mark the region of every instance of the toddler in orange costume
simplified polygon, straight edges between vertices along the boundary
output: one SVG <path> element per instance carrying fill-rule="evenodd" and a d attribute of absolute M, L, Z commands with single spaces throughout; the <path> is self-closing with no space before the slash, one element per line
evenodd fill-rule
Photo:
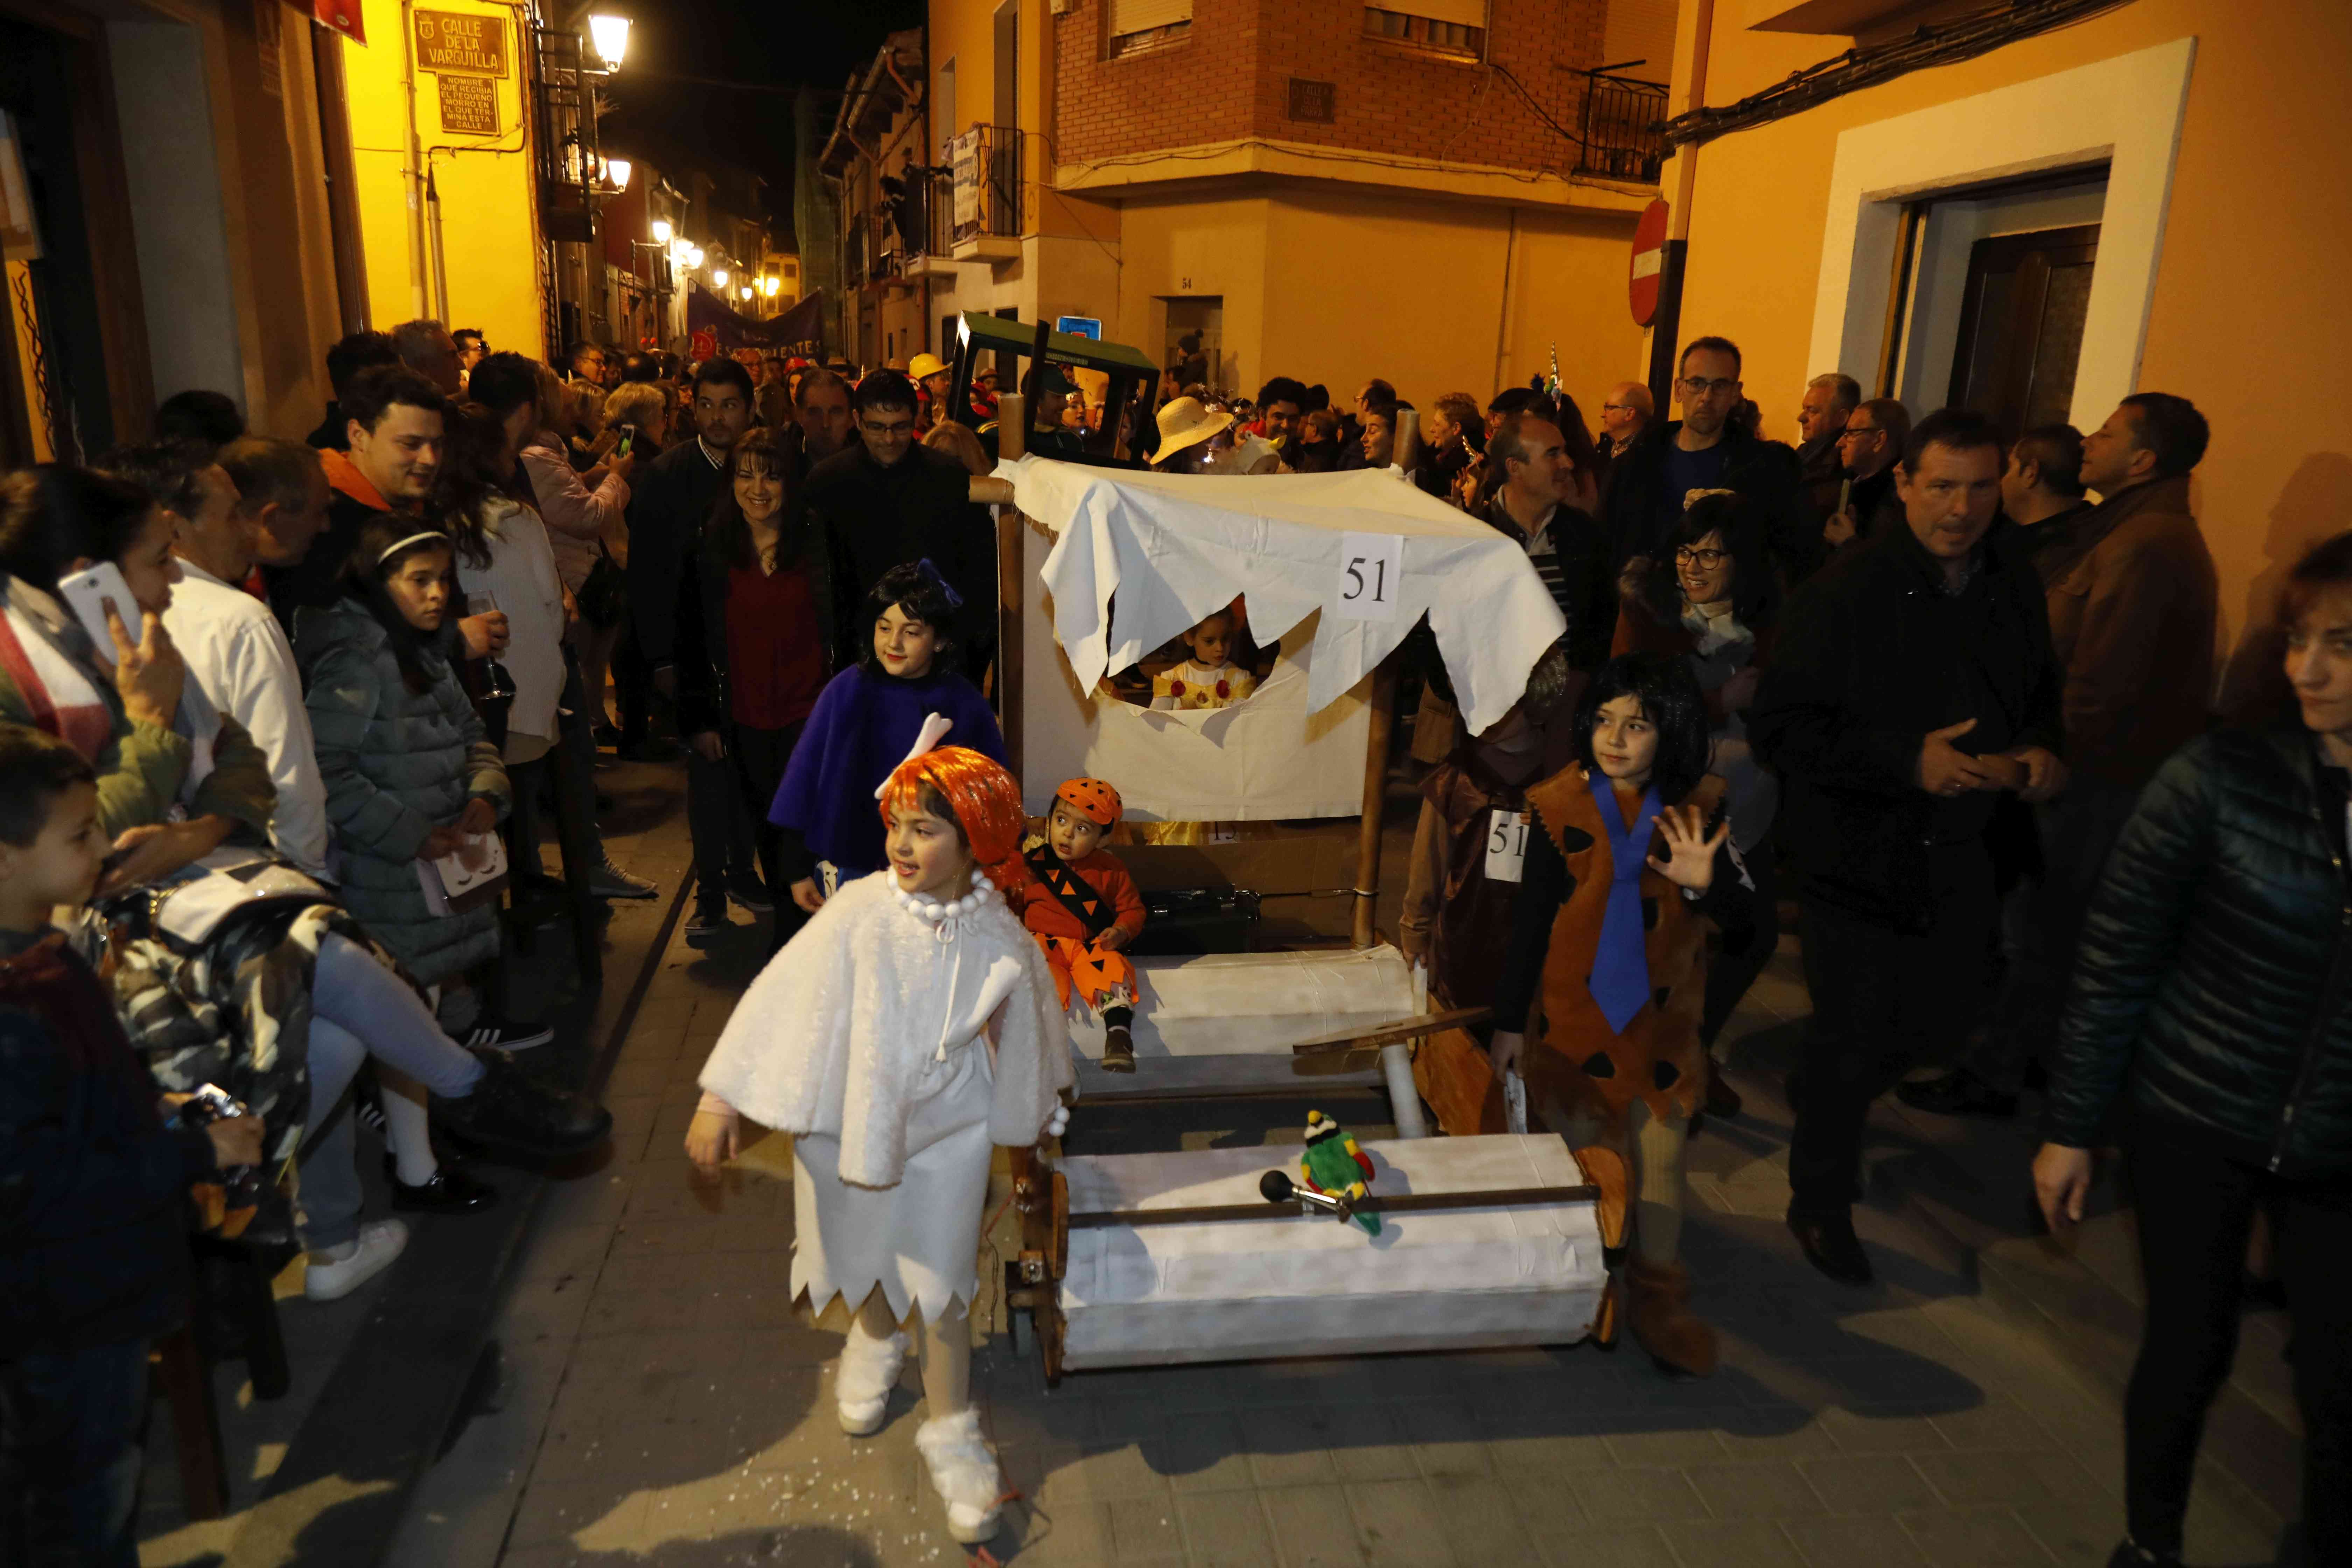
<path fill-rule="evenodd" d="M 1058 789 L 1047 821 L 1045 841 L 1024 858 L 1025 879 L 1014 896 L 1014 907 L 1045 954 L 1066 1013 L 1075 993 L 1101 1016 L 1107 1029 L 1102 1067 L 1109 1072 L 1133 1072 L 1135 1060 L 1130 1027 L 1136 996 L 1135 970 L 1122 951 L 1139 931 L 1145 921 L 1145 908 L 1131 877 L 1117 858 L 1099 846 L 1120 818 L 1122 805 L 1117 790 L 1103 781 L 1084 778 L 1066 781 Z"/>

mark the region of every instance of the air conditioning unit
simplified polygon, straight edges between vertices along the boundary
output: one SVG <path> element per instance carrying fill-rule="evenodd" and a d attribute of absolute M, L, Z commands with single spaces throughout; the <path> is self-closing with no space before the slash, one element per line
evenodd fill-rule
<path fill-rule="evenodd" d="M 1065 15 L 1074 11 L 1077 8 L 1080 0 L 1052 0 L 1051 6 L 1052 14 L 1056 16 Z"/>

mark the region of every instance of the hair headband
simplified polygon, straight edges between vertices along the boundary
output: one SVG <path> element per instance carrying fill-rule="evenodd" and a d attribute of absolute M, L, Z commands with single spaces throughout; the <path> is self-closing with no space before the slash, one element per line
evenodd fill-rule
<path fill-rule="evenodd" d="M 927 556 L 915 563 L 919 575 L 939 589 L 945 600 L 950 610 L 960 610 L 963 605 L 963 599 L 946 580 Z"/>
<path fill-rule="evenodd" d="M 449 535 L 438 531 L 427 531 L 406 536 L 385 549 L 379 556 L 375 564 L 379 568 L 399 552 L 421 542 L 430 542 L 447 547 L 450 543 Z"/>

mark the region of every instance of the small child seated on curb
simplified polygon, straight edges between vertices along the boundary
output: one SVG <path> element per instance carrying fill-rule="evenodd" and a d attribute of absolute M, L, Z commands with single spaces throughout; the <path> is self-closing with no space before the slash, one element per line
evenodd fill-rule
<path fill-rule="evenodd" d="M 1028 878 L 1015 892 L 1015 909 L 1046 956 L 1066 1014 L 1075 991 L 1107 1026 L 1102 1068 L 1115 1073 L 1136 1070 L 1131 1029 L 1136 994 L 1135 970 L 1122 951 L 1140 932 L 1146 908 L 1129 872 L 1101 844 L 1119 820 L 1123 806 L 1117 790 L 1103 781 L 1083 778 L 1066 781 L 1055 793 L 1044 843 L 1028 853 L 1023 864 Z"/>
<path fill-rule="evenodd" d="M 0 1562 L 25 1562 L 45 1546 L 69 1562 L 112 1565 L 137 1562 L 132 1529 L 144 1420 L 149 1343 L 184 1319 L 188 1295 L 189 1186 L 225 1167 L 261 1163 L 263 1121 L 257 1115 L 167 1128 L 168 1106 L 124 1033 L 104 984 L 52 925 L 53 910 L 85 904 L 97 884 L 109 844 L 98 827 L 95 771 L 72 746 L 35 730 L 0 725 L 0 1468 L 19 1497 L 0 1519 Z"/>

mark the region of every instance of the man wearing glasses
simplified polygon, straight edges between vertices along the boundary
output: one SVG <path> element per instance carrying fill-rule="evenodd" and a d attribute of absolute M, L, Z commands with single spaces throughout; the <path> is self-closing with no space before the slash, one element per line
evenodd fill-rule
<path fill-rule="evenodd" d="M 1709 336 L 1694 339 L 1682 353 L 1675 390 L 1684 418 L 1645 430 L 1615 457 L 1602 519 L 1619 563 L 1651 562 L 1693 498 L 1712 490 L 1731 490 L 1746 498 L 1763 521 L 1775 561 L 1791 576 L 1803 575 L 1822 554 L 1813 514 L 1802 498 L 1801 472 L 1793 451 L 1783 443 L 1766 441 L 1730 423 L 1743 396 L 1738 347 L 1725 338 Z"/>
<path fill-rule="evenodd" d="M 1800 437 L 1797 453 L 1804 475 L 1809 501 L 1823 518 L 1837 510 L 1844 470 L 1838 445 L 1851 414 L 1862 400 L 1862 390 L 1853 378 L 1838 372 L 1828 372 L 1811 378 L 1801 395 L 1798 416 Z"/>
<path fill-rule="evenodd" d="M 1596 444 L 1601 457 L 1609 461 L 1630 449 L 1649 427 L 1654 413 L 1654 405 L 1647 385 L 1630 380 L 1618 383 L 1611 388 L 1599 414 L 1603 434 Z"/>
<path fill-rule="evenodd" d="M 1855 538 L 1867 538 L 1903 517 L 1902 502 L 1895 491 L 1894 469 L 1912 425 L 1906 409 L 1898 399 L 1882 398 L 1865 401 L 1852 411 L 1837 441 L 1848 488 L 1843 507 L 1833 510 L 1822 531 L 1823 542 L 1834 551 Z"/>

